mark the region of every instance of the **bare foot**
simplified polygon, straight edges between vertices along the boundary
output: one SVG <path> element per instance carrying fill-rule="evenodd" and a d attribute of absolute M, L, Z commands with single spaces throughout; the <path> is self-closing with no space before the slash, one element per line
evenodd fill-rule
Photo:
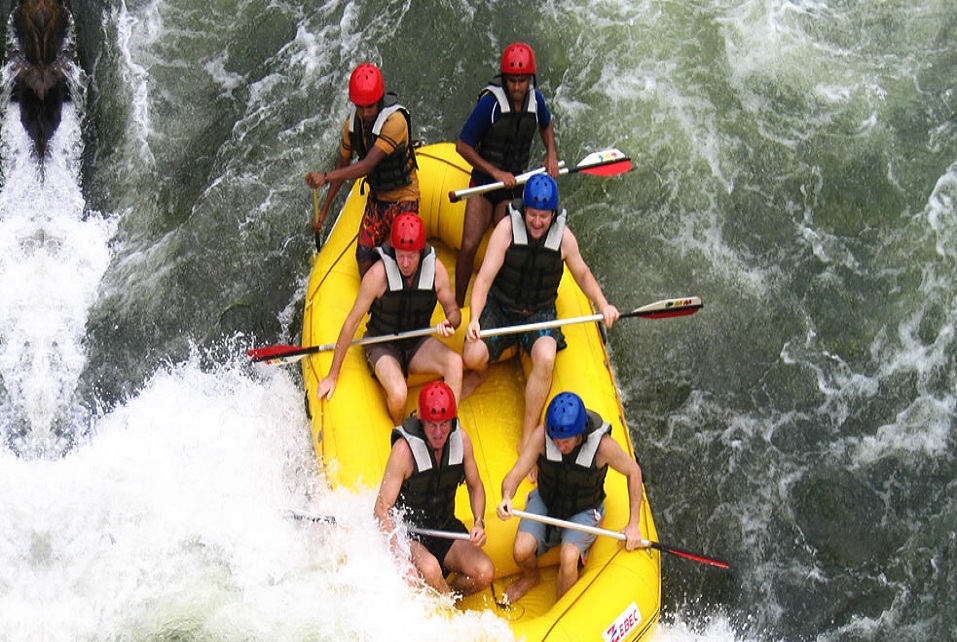
<path fill-rule="evenodd" d="M 540 583 L 540 575 L 529 576 L 523 574 L 522 577 L 510 584 L 506 589 L 504 593 L 504 597 L 508 604 L 513 604 L 522 597 L 530 590 Z"/>
<path fill-rule="evenodd" d="M 466 371 L 463 378 L 461 398 L 464 399 L 473 393 L 484 381 L 487 377 L 488 371 L 487 369 L 483 371 L 471 370 Z"/>

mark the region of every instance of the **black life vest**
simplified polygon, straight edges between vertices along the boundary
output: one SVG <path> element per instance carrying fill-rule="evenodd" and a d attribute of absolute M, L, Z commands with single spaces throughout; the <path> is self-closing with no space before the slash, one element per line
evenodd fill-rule
<path fill-rule="evenodd" d="M 500 116 L 490 126 L 476 148 L 480 156 L 497 168 L 515 174 L 523 172 L 528 165 L 532 141 L 539 130 L 537 103 L 534 87 L 531 83 L 521 111 L 513 111 L 512 103 L 502 85 L 501 75 L 497 75 L 481 92 L 480 97 L 489 92 L 496 98 Z"/>
<path fill-rule="evenodd" d="M 514 309 L 531 312 L 546 308 L 554 304 L 563 272 L 564 264 L 561 252 L 561 244 L 565 226 L 566 214 L 563 209 L 553 217 L 552 223 L 545 235 L 536 242 L 532 243 L 524 218 L 525 208 L 520 199 L 516 199 L 507 207 L 512 229 L 512 241 L 506 252 L 503 263 L 492 284 L 491 290 L 498 301 Z"/>
<path fill-rule="evenodd" d="M 396 94 L 389 92 L 384 95 L 383 104 L 371 129 L 367 148 L 362 127 L 362 123 L 358 116 L 355 106 L 351 108 L 349 119 L 349 136 L 351 148 L 361 160 L 365 157 L 379 136 L 386 120 L 397 110 L 405 117 L 408 130 L 408 141 L 397 146 L 394 151 L 380 162 L 365 178 L 371 189 L 373 195 L 402 187 L 411 183 L 411 172 L 417 165 L 412 144 L 412 130 L 411 117 L 407 109 L 398 103 Z"/>
<path fill-rule="evenodd" d="M 442 529 L 454 518 L 455 498 L 457 487 L 465 481 L 464 446 L 458 420 L 454 420 L 448 439 L 443 449 L 440 462 L 435 461 L 434 454 L 425 437 L 422 422 L 416 417 L 408 417 L 401 425 L 394 428 L 391 437 L 391 444 L 401 438 L 406 440 L 412 452 L 414 460 L 414 473 L 403 481 L 397 502 L 398 506 L 405 509 L 409 520 L 417 526 L 425 528 Z"/>
<path fill-rule="evenodd" d="M 545 439 L 545 453 L 538 459 L 538 486 L 540 495 L 547 507 L 549 515 L 561 519 L 567 519 L 583 511 L 599 507 L 605 497 L 604 482 L 608 466 L 597 467 L 596 460 L 599 444 L 604 435 L 610 433 L 611 426 L 593 411 L 586 410 L 588 420 L 583 440 L 578 448 L 563 456 L 554 441 L 546 434 Z"/>
<path fill-rule="evenodd" d="M 387 241 L 375 249 L 383 263 L 387 281 L 387 290 L 373 302 L 370 308 L 370 316 L 367 326 L 367 336 L 374 336 L 404 332 L 429 327 L 437 301 L 435 286 L 436 254 L 434 248 L 428 244 L 420 253 L 420 266 L 408 284 L 402 275 L 395 258 L 395 249 Z"/>

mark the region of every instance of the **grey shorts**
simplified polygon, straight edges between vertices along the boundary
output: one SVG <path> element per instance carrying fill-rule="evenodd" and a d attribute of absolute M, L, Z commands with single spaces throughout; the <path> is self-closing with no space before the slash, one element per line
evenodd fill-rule
<path fill-rule="evenodd" d="M 565 543 L 571 544 L 578 548 L 583 564 L 589 549 L 596 539 L 596 535 L 576 530 L 552 526 L 535 521 L 521 519 L 518 530 L 528 533 L 534 537 L 538 543 L 537 552 L 538 557 L 557 545 Z M 590 509 L 579 513 L 566 520 L 580 525 L 596 527 L 600 526 L 604 513 L 604 502 L 596 509 Z M 537 488 L 529 493 L 527 497 L 525 511 L 544 516 L 548 514 L 546 506 L 540 496 Z"/>
<path fill-rule="evenodd" d="M 409 364 L 414 356 L 429 337 L 415 337 L 415 338 L 379 343 L 368 345 L 364 348 L 367 362 L 373 374 L 375 373 L 375 365 L 382 356 L 391 356 L 397 360 L 405 376 L 408 377 Z"/>

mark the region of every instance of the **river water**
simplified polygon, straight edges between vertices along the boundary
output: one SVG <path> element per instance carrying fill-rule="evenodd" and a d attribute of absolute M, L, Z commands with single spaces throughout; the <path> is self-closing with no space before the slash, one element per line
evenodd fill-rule
<path fill-rule="evenodd" d="M 454 139 L 505 44 L 524 39 L 538 52 L 538 83 L 554 112 L 560 157 L 571 162 L 612 145 L 632 155 L 636 170 L 619 178 L 562 177 L 562 198 L 587 260 L 612 301 L 625 310 L 662 298 L 699 295 L 706 305 L 694 318 L 621 321 L 607 336 L 662 541 L 731 560 L 733 573 L 666 557 L 661 640 L 957 640 L 957 460 L 957 295 L 957 12 L 948 0 L 874 3 L 801 0 L 465 2 L 461 0 L 305 3 L 300 0 L 91 0 L 74 4 L 78 99 L 67 107 L 41 174 L 13 104 L 4 99 L 0 136 L 0 640 L 286 640 L 503 638 L 508 628 L 491 616 L 434 617 L 435 600 L 404 586 L 371 521 L 372 493 L 330 493 L 315 469 L 297 369 L 252 367 L 243 354 L 248 346 L 297 341 L 312 240 L 306 170 L 331 167 L 346 110 L 348 74 L 358 61 L 375 61 L 413 114 L 416 137 L 432 142 Z M 284 517 L 290 506 L 338 515 L 338 527 L 303 525 Z"/>

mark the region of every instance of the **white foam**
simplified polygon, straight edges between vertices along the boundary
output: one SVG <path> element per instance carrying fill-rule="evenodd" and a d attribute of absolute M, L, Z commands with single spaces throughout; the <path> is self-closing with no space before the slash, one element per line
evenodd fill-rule
<path fill-rule="evenodd" d="M 654 638 L 655 642 L 735 642 L 743 639 L 735 631 L 734 623 L 727 617 L 723 615 L 711 615 L 689 621 L 678 612 L 673 622 L 664 623 L 660 625 Z"/>
<path fill-rule="evenodd" d="M 923 213 L 930 227 L 937 236 L 937 251 L 940 256 L 952 259 L 957 258 L 957 224 L 954 219 L 957 214 L 957 162 L 955 162 L 939 177 L 933 191 L 928 200 Z"/>
<path fill-rule="evenodd" d="M 42 173 L 32 152 L 33 143 L 19 123 L 19 108 L 6 109 L 2 146 L 4 183 L 0 192 L 0 301 L 0 376 L 8 396 L 2 401 L 5 433 L 13 429 L 28 433 L 17 449 L 26 454 L 56 453 L 61 446 L 63 424 L 72 431 L 78 410 L 73 395 L 86 362 L 83 342 L 88 311 L 96 298 L 99 282 L 110 261 L 109 243 L 115 231 L 115 221 L 87 211 L 80 187 L 79 167 L 82 148 L 79 117 L 72 102 L 63 104 L 61 123 L 50 141 Z"/>
<path fill-rule="evenodd" d="M 144 638 L 193 633 L 209 639 L 427 639 L 510 638 L 506 623 L 488 614 L 438 615 L 448 604 L 423 591 L 406 585 L 371 515 L 375 491 L 331 493 L 319 479 L 298 384 L 280 368 L 254 375 L 230 364 L 208 373 L 192 361 L 159 372 L 136 398 L 95 422 L 95 438 L 59 461 L 23 460 L 0 452 L 0 488 L 22 489 L 0 494 L 0 520 L 4 525 L 0 556 L 5 579 L 0 584 L 0 627 L 8 640 Z M 337 516 L 337 527 L 288 519 L 284 510 L 291 507 Z"/>

